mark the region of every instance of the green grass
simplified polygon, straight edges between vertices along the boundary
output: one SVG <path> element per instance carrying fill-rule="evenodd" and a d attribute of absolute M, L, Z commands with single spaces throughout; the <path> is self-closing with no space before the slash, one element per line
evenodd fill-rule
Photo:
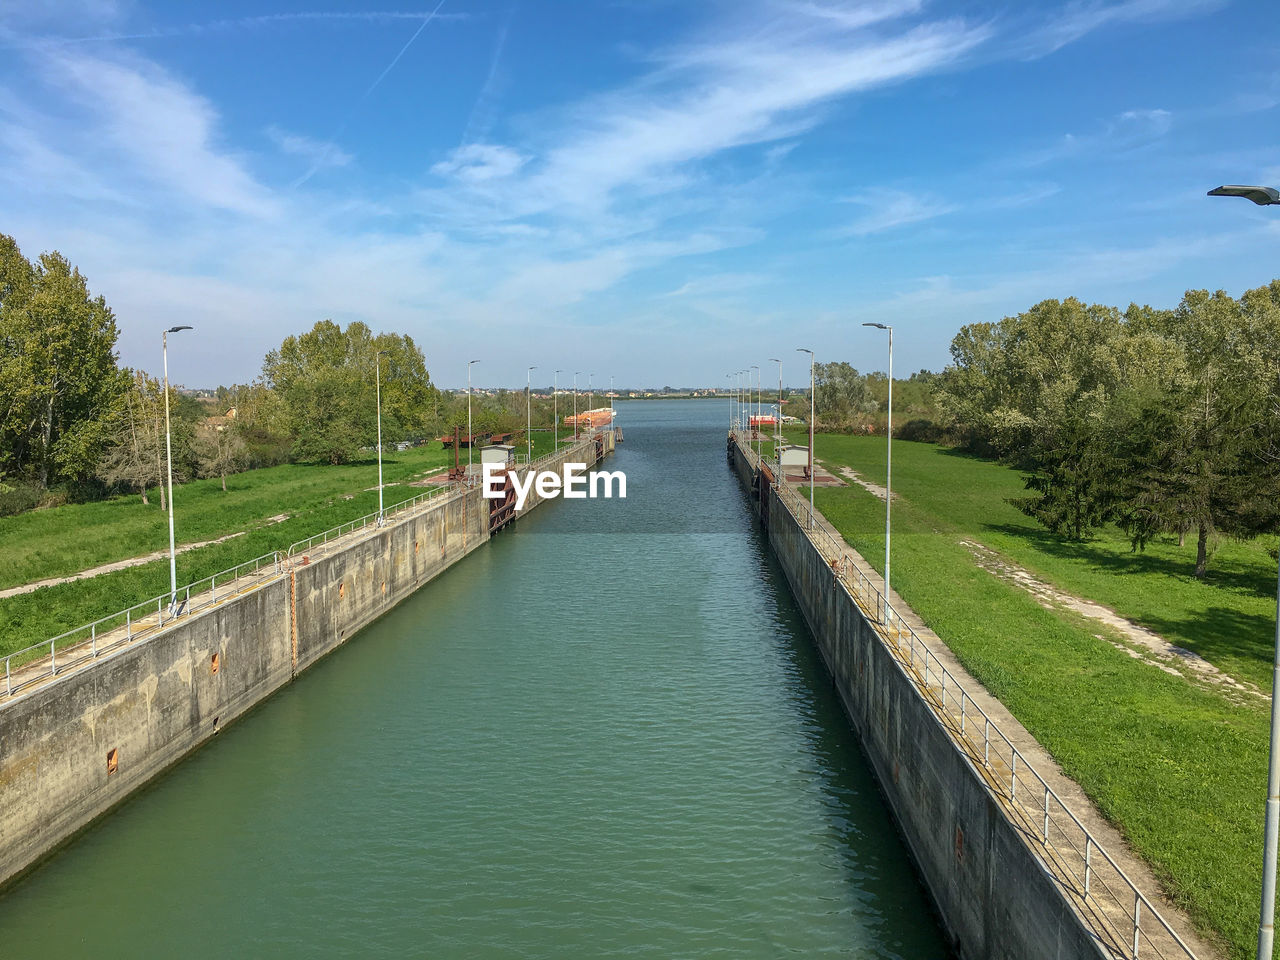
<path fill-rule="evenodd" d="M 1045 610 L 1030 595 L 980 569 L 960 539 L 979 540 L 1067 590 L 1104 602 L 1197 650 L 1235 674 L 1261 681 L 1270 626 L 1257 635 L 1266 615 L 1269 559 L 1263 544 L 1225 545 L 1215 574 L 1206 585 L 1190 577 L 1190 553 L 1169 542 L 1134 557 L 1116 532 L 1065 549 L 1002 500 L 1022 491 L 1018 473 L 929 445 L 894 442 L 894 542 L 894 586 L 978 678 L 1040 741 L 1148 861 L 1199 929 L 1240 960 L 1253 955 L 1258 907 L 1268 725 L 1264 704 L 1244 705 L 1133 659 L 1094 635 L 1102 630 L 1075 615 Z M 818 489 L 816 504 L 868 561 L 882 569 L 884 503 L 859 487 Z M 884 483 L 884 438 L 819 436 L 816 450 L 824 463 L 848 463 L 871 482 Z M 1229 623 L 1199 624 L 1228 611 Z"/>
<path fill-rule="evenodd" d="M 291 465 L 252 471 L 228 477 L 225 495 L 218 480 L 200 480 L 175 487 L 177 543 L 198 542 L 241 531 L 246 535 L 178 555 L 178 584 L 193 582 L 377 510 L 377 461 L 341 466 Z M 158 508 L 158 497 L 147 507 L 135 496 L 94 503 L 71 505 L 0 519 L 0 587 L 71 574 L 99 565 L 167 549 L 167 515 Z M 0 655 L 18 650 L 169 590 L 167 558 L 135 567 L 0 600 Z M 427 491 L 407 482 L 436 472 L 452 462 L 452 455 L 435 444 L 383 456 L 384 484 L 384 504 L 386 509 Z M 536 457 L 551 451 L 552 436 L 534 433 Z M 289 520 L 267 525 L 268 518 L 289 513 Z"/>

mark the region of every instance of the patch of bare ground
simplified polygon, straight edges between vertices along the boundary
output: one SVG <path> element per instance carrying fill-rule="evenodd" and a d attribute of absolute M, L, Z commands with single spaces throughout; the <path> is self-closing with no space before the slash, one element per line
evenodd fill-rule
<path fill-rule="evenodd" d="M 1125 618 L 1103 605 L 1069 594 L 1038 578 L 981 543 L 966 539 L 961 542 L 971 553 L 980 567 L 999 578 L 1028 592 L 1041 606 L 1051 610 L 1065 610 L 1107 627 L 1112 635 L 1094 634 L 1100 639 L 1112 644 L 1132 657 L 1171 674 L 1218 689 L 1236 698 L 1270 699 L 1253 684 L 1241 681 L 1225 673 L 1195 652 L 1172 644 L 1154 632 Z"/>
<path fill-rule="evenodd" d="M 879 499 L 884 500 L 887 493 L 886 488 L 867 480 L 851 468 L 846 466 L 841 466 L 839 469 L 841 474 L 847 479 L 873 494 Z M 892 494 L 894 500 L 898 500 L 898 494 Z"/>
<path fill-rule="evenodd" d="M 169 554 L 166 549 L 146 555 L 108 563 L 67 576 L 50 578 L 0 590 L 0 599 L 33 592 L 41 587 L 52 586 L 92 578 L 105 574 L 138 566 L 166 558 Z M 242 531 L 211 540 L 181 545 L 176 548 L 175 554 L 180 554 L 192 550 L 221 543 L 245 535 Z"/>

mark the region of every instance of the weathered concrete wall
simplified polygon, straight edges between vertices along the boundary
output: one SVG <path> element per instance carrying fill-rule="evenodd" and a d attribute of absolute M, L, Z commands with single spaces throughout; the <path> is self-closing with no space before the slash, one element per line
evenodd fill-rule
<path fill-rule="evenodd" d="M 290 569 L 272 582 L 185 619 L 156 635 L 115 652 L 0 706 L 0 884 L 4 884 L 202 742 L 489 538 L 489 504 L 478 487 L 361 537 L 334 553 L 294 558 Z M 553 467 L 564 461 L 595 463 L 594 443 L 559 452 Z M 115 751 L 115 770 L 107 772 L 110 751 Z"/>
<path fill-rule="evenodd" d="M 960 751 L 847 592 L 835 585 L 830 567 L 774 491 L 767 488 L 761 506 L 768 516 L 768 537 L 806 619 L 907 844 L 960 955 L 971 960 L 1097 960 L 1108 955 L 1062 895 L 1040 858 L 1023 840 L 967 758 Z M 733 448 L 733 466 L 749 489 L 752 471 L 743 452 Z"/>
<path fill-rule="evenodd" d="M 97 815 L 106 810 L 291 678 L 288 576 L 104 658 L 93 665 L 14 700 L 0 711 L 0 882 L 14 875 Z M 108 757 L 115 750 L 116 771 L 108 773 Z M 218 654 L 218 672 L 213 671 L 213 655 Z"/>

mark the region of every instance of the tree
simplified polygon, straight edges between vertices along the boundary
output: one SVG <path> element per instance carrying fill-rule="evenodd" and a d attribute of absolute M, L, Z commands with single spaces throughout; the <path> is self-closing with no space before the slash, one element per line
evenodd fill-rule
<path fill-rule="evenodd" d="M 206 431 L 197 438 L 195 449 L 202 476 L 208 477 L 217 476 L 221 478 L 222 491 L 226 492 L 226 477 L 228 473 L 235 473 L 242 469 L 246 458 L 246 448 L 236 429 L 230 425 L 220 424 Z"/>
<path fill-rule="evenodd" d="M 147 488 L 154 483 L 160 487 L 162 510 L 164 506 L 165 491 L 162 482 L 162 400 L 159 383 L 141 371 L 134 371 L 117 400 L 111 422 L 107 429 L 108 440 L 99 465 L 99 476 L 109 487 L 120 486 L 131 487 L 140 494 L 143 504 L 149 504 Z"/>
<path fill-rule="evenodd" d="M 287 337 L 278 350 L 270 351 L 263 364 L 263 383 L 279 397 L 283 421 L 293 439 L 293 454 L 298 460 L 343 463 L 352 459 L 361 448 L 376 442 L 375 361 L 380 350 L 387 351 L 381 362 L 383 442 L 394 442 L 408 433 L 424 431 L 433 391 L 421 352 L 410 337 L 391 334 L 373 336 L 365 323 L 353 322 L 344 330 L 331 320 L 324 320 L 303 335 Z"/>
<path fill-rule="evenodd" d="M 861 374 L 847 362 L 815 363 L 814 373 L 816 388 L 816 411 L 823 423 L 833 427 L 848 426 L 863 416 L 877 412 L 880 406 L 876 399 L 868 376 Z"/>
<path fill-rule="evenodd" d="M 82 481 L 94 476 L 106 439 L 106 429 L 125 378 L 116 366 L 115 347 L 118 335 L 114 317 L 101 296 L 91 298 L 85 277 L 57 252 L 42 254 L 37 265 L 25 261 L 12 238 L 0 235 L 0 460 L 5 468 L 47 488 L 51 481 Z"/>

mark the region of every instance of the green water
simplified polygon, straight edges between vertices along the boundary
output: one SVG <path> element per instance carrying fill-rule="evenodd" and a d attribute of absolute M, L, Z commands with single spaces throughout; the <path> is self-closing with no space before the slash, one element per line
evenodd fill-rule
<path fill-rule="evenodd" d="M 725 461 L 723 403 L 637 402 L 620 409 L 626 440 L 608 466 L 628 473 L 628 500 L 550 502 L 440 577 L 80 837 L 0 897 L 0 957 L 333 957 L 630 958 L 827 956 L 873 958 L 944 958 L 944 942 L 798 613 Z"/>

